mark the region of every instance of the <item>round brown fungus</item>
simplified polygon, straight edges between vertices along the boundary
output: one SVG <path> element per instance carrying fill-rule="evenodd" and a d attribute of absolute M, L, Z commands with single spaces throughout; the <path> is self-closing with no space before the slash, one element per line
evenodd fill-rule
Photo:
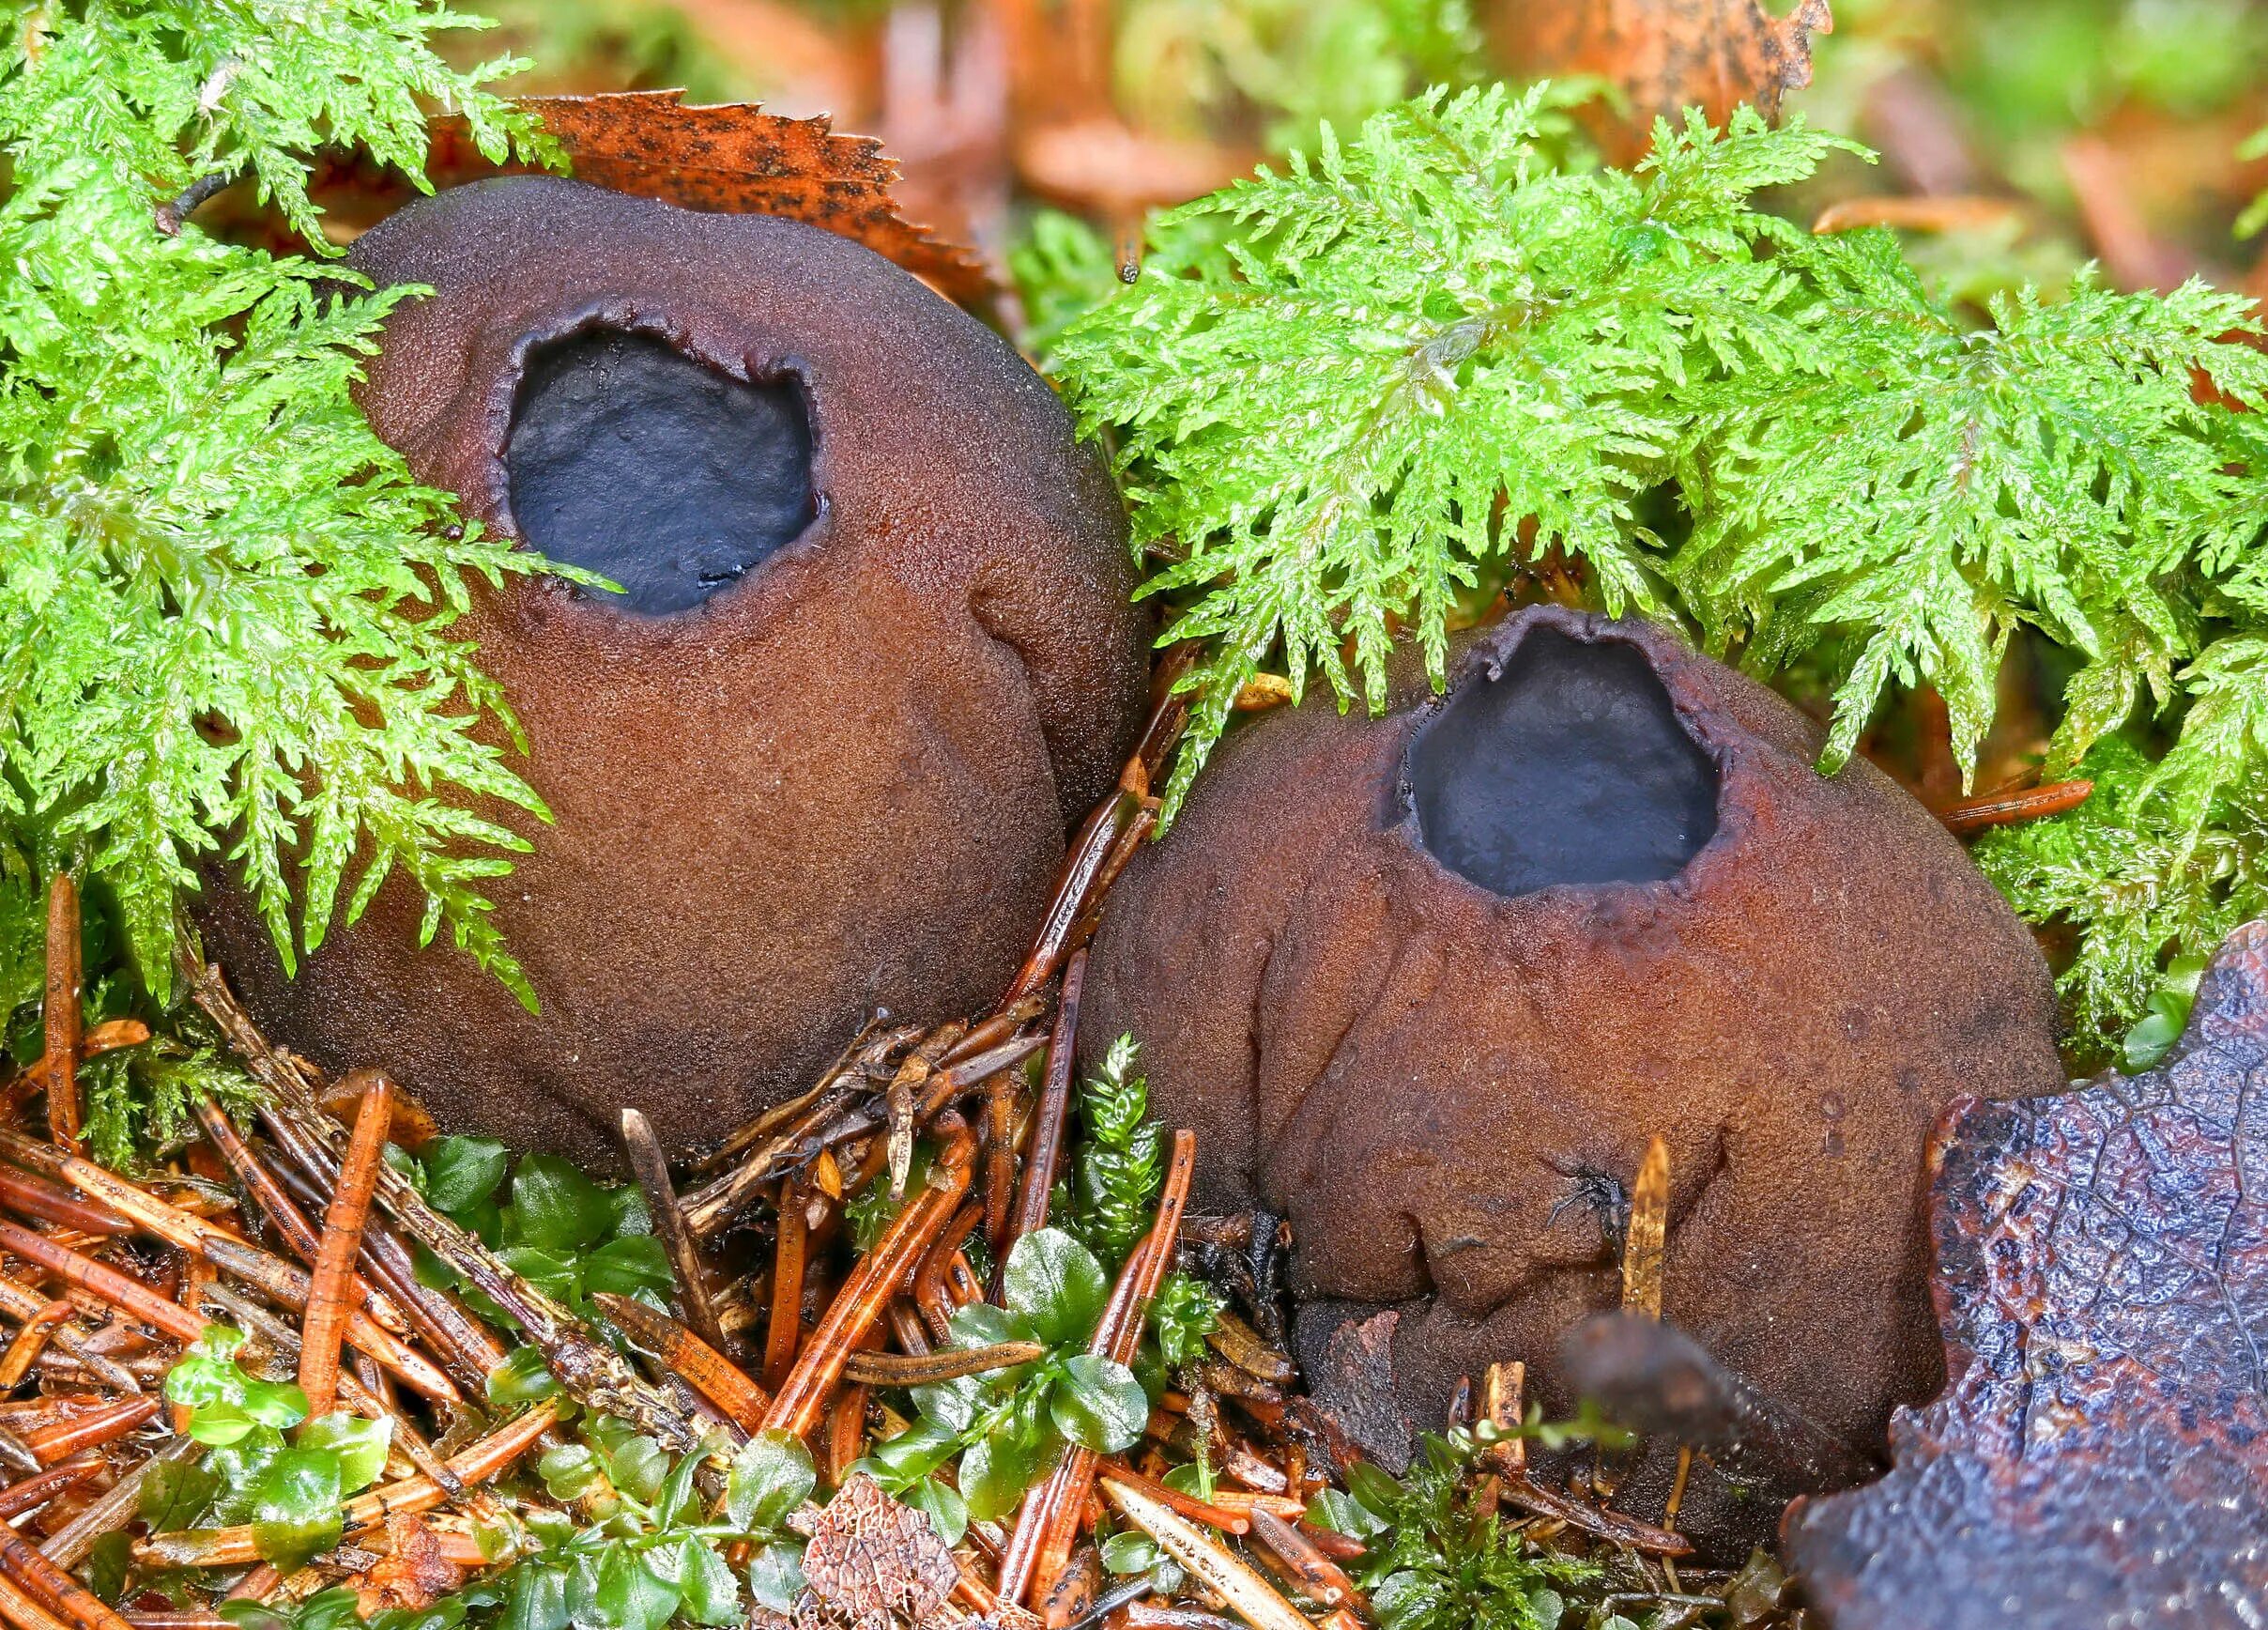
<path fill-rule="evenodd" d="M 466 958 L 419 950 L 420 896 L 399 877 L 289 979 L 240 892 L 215 882 L 204 915 L 209 941 L 275 1037 L 327 1066 L 383 1065 L 452 1124 L 612 1164 L 621 1108 L 641 1107 L 672 1147 L 707 1141 L 805 1084 L 873 1007 L 926 1022 L 981 1007 L 1011 976 L 1064 853 L 1065 827 L 1107 791 L 1141 721 L 1147 646 L 1116 494 L 1051 392 L 999 337 L 880 256 L 839 237 L 781 218 L 697 213 L 554 178 L 476 182 L 404 209 L 358 241 L 350 262 L 377 284 L 431 286 L 391 315 L 360 397 L 377 432 L 480 521 L 620 584 L 620 593 L 544 577 L 481 593 L 463 627 L 525 727 L 529 775 L 557 817 L 498 892 L 497 920 L 544 1005 L 535 1017 Z"/>
<path fill-rule="evenodd" d="M 1157 1112 L 1201 1135 L 1200 1204 L 1278 1212 L 1293 1223 L 1295 1346 L 1326 1409 L 1338 1399 L 1375 1456 L 1407 1453 L 1406 1426 L 1438 1427 L 1456 1379 L 1507 1359 L 1528 1363 L 1532 1399 L 1561 1419 L 1577 1406 L 1556 1353 L 1586 1316 L 1618 1307 L 1631 1186 L 1654 1134 L 1671 1151 L 1664 1313 L 1755 1394 L 1766 1413 L 1857 1453 L 1808 1457 L 1841 1471 L 1881 1455 L 1891 1407 L 1929 1397 L 1943 1377 L 1926 1291 L 1925 1144 L 1937 1114 L 1959 1094 L 2022 1095 L 2060 1085 L 2049 973 L 2030 936 L 1928 812 L 1867 763 L 1819 776 L 1817 728 L 1781 698 L 1650 625 L 1536 607 L 1465 642 L 1441 698 L 1406 671 L 1384 717 L 1346 720 L 1325 702 L 1263 717 L 1222 747 L 1171 834 L 1128 869 L 1096 946 L 1080 1029 L 1091 1051 L 1125 1030 L 1141 1039 Z M 1747 1488 L 1701 1461 L 1684 1489 L 1680 1526 L 1720 1555 L 1768 1534 L 1787 1488 Z M 1619 1510 L 1661 1515 L 1678 1456 L 1659 1440 L 1624 1475 Z"/>

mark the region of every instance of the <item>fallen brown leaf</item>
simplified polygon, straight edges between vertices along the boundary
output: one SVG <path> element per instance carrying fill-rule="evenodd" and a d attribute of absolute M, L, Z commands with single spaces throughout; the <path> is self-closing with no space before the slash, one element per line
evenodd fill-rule
<path fill-rule="evenodd" d="M 764 113 L 757 103 L 687 106 L 677 90 L 523 99 L 567 153 L 577 179 L 701 211 L 766 213 L 804 221 L 872 248 L 958 302 L 980 303 L 992 292 L 989 276 L 975 254 L 903 218 L 892 198 L 899 169 L 873 138 L 836 134 L 826 116 L 800 119 Z M 445 115 L 431 121 L 428 174 L 437 186 L 456 185 L 489 174 L 523 172 L 528 166 L 493 164 L 479 153 L 461 116 Z"/>
<path fill-rule="evenodd" d="M 2230 1630 L 2268 1620 L 2268 1554 L 2260 1515 L 2268 1506 L 2268 1370 L 2259 1335 L 2268 1321 L 2268 1129 L 2258 1099 L 2268 1072 L 2268 921 L 2233 934 L 2207 974 L 2184 1038 L 2160 1069 L 2129 1079 L 2111 1075 L 2067 1094 L 2004 1102 L 1966 1100 L 1949 1109 L 1931 1153 L 1937 1299 L 1950 1383 L 1935 1404 L 1893 1417 L 1893 1470 L 1879 1484 L 1792 1505 L 1785 1521 L 1785 1555 L 1833 1630 L 2029 1630 L 2078 1624 Z"/>
<path fill-rule="evenodd" d="M 1752 103 L 1769 119 L 1777 119 L 1785 91 L 1808 85 L 1812 71 L 1810 36 L 1833 27 L 1830 0 L 1802 0 L 1786 18 L 1775 18 L 1756 0 L 1568 0 L 1555 4 L 1497 0 L 1493 22 L 1499 47 L 1509 60 L 1538 73 L 1595 75 L 1617 88 L 1628 107 L 1599 120 L 1598 133 L 1615 161 L 1627 163 L 1646 152 L 1657 115 L 1679 118 L 1687 107 L 1698 105 L 1719 125 L 1742 102 Z"/>
<path fill-rule="evenodd" d="M 437 1535 L 416 1515 L 395 1516 L 386 1525 L 391 1551 L 364 1573 L 357 1588 L 357 1608 L 365 1619 L 384 1610 L 421 1610 L 462 1587 L 469 1572 L 448 1557 Z"/>
<path fill-rule="evenodd" d="M 802 1564 L 812 1597 L 835 1618 L 856 1630 L 889 1630 L 896 1618 L 925 1625 L 942 1606 L 960 1576 L 952 1556 L 924 1515 L 888 1496 L 871 1477 L 861 1471 L 850 1477 L 828 1504 L 807 1518 L 791 1519 L 809 1538 Z"/>

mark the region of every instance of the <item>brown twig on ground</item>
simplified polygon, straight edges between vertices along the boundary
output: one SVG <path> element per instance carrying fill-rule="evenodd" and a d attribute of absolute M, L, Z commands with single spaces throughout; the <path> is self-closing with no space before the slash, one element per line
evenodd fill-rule
<path fill-rule="evenodd" d="M 0 1523 L 8 1522 L 44 1505 L 56 1495 L 104 1471 L 106 1466 L 100 1456 L 88 1456 L 54 1467 L 0 1488 Z"/>
<path fill-rule="evenodd" d="M 302 1330 L 298 1383 L 307 1396 L 311 1417 L 329 1413 L 336 1401 L 342 1338 L 348 1315 L 353 1268 L 372 1204 L 391 1121 L 393 1087 L 386 1076 L 366 1070 L 347 1083 L 360 1082 L 359 1108 L 313 1269 Z"/>
<path fill-rule="evenodd" d="M 178 1437 L 130 1471 L 39 1545 L 42 1552 L 58 1566 L 71 1569 L 84 1561 L 94 1544 L 105 1534 L 117 1530 L 135 1517 L 144 1486 L 152 1474 L 161 1469 L 182 1464 L 203 1453 L 203 1447 L 191 1438 Z"/>
<path fill-rule="evenodd" d="M 80 1630 L 51 1611 L 8 1576 L 0 1575 L 0 1617 L 18 1630 Z"/>
<path fill-rule="evenodd" d="M 1252 1523 L 1249 1512 L 1234 1510 L 1184 1493 L 1133 1470 L 1121 1460 L 1111 1459 L 1099 1462 L 1097 1475 L 1127 1484 L 1194 1522 L 1223 1531 L 1241 1536 L 1251 1531 Z"/>
<path fill-rule="evenodd" d="M 76 1071 L 82 1038 L 83 976 L 79 898 L 75 883 L 68 871 L 58 871 L 51 883 L 47 913 L 43 1077 L 50 1130 L 56 1142 L 76 1154 L 81 1152 L 81 1104 Z"/>
<path fill-rule="evenodd" d="M 66 1180 L 100 1206 L 162 1239 L 257 1287 L 264 1295 L 295 1311 L 304 1311 L 313 1289 L 311 1273 L 252 1244 L 209 1220 L 170 1205 L 100 1165 L 0 1128 L 0 1155 Z M 424 1395 L 443 1403 L 461 1403 L 461 1395 L 437 1366 L 360 1309 L 347 1311 L 345 1339 Z"/>
<path fill-rule="evenodd" d="M 1004 1265 L 1017 1239 L 1045 1225 L 1066 1122 L 1075 1064 L 1077 1030 L 1086 966 L 1086 952 L 1076 951 L 1065 966 L 1041 1091 L 1034 1111 L 1011 1219 L 995 1253 L 996 1263 Z M 999 1270 L 995 1270 L 995 1298 L 999 1293 Z"/>
<path fill-rule="evenodd" d="M 625 1107 L 621 1115 L 621 1136 L 629 1163 L 646 1199 L 655 1232 L 663 1244 L 678 1279 L 678 1299 L 691 1332 L 720 1354 L 728 1344 L 706 1288 L 698 1253 L 670 1178 L 667 1159 L 647 1116 L 636 1108 Z"/>
<path fill-rule="evenodd" d="M 771 1400 L 762 1388 L 695 1331 L 629 1298 L 607 1292 L 594 1292 L 591 1299 L 633 1343 L 679 1376 L 748 1434 L 759 1431 Z"/>
<path fill-rule="evenodd" d="M 1089 1351 L 1125 1365 L 1132 1361 L 1141 1337 L 1146 1307 L 1156 1294 L 1174 1255 L 1181 1217 L 1194 1172 L 1195 1137 L 1186 1130 L 1175 1131 L 1153 1228 L 1129 1254 L 1096 1325 Z M 1075 1444 L 1067 1449 L 1052 1473 L 1024 1498 L 1009 1549 L 1000 1567 L 1003 1600 L 1019 1604 L 1034 1592 L 1043 1592 L 1065 1561 L 1096 1472 L 1097 1458 L 1093 1451 Z"/>
<path fill-rule="evenodd" d="M 2076 779 L 2026 789 L 1998 792 L 1939 809 L 1936 816 L 1954 835 L 1966 836 L 1994 827 L 2066 813 L 2086 802 L 2095 787 L 2091 779 Z"/>
<path fill-rule="evenodd" d="M 1340 1566 L 1292 1523 L 1267 1511 L 1254 1511 L 1250 1520 L 1252 1535 L 1260 1546 L 1284 1567 L 1286 1579 L 1301 1595 L 1328 1608 L 1350 1604 L 1363 1610 L 1369 1607 L 1363 1593 Z"/>
<path fill-rule="evenodd" d="M 881 1316 L 891 1297 L 904 1284 L 938 1230 L 952 1217 L 970 1183 L 974 1137 L 957 1116 L 939 1123 L 947 1142 L 931 1165 L 927 1185 L 894 1219 L 878 1242 L 855 1266 L 775 1395 L 764 1426 L 806 1438 L 817 1426 L 850 1355 Z"/>
<path fill-rule="evenodd" d="M 1312 1625 L 1259 1575 L 1160 1502 L 1123 1482 L 1106 1478 L 1101 1486 L 1106 1497 L 1131 1522 L 1151 1536 L 1162 1549 L 1226 1602 L 1253 1630 L 1313 1630 Z"/>
<path fill-rule="evenodd" d="M 128 1435 L 155 1418 L 163 1407 L 162 1400 L 154 1394 L 144 1394 L 109 1404 L 69 1421 L 27 1434 L 23 1441 L 43 1467 L 58 1464 Z"/>

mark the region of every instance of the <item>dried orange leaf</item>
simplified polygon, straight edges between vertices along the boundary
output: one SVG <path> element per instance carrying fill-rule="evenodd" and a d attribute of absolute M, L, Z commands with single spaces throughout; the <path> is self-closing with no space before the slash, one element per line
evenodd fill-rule
<path fill-rule="evenodd" d="M 577 179 L 701 211 L 766 213 L 803 221 L 866 245 L 960 303 L 982 302 L 991 292 L 990 278 L 975 254 L 903 218 L 892 197 L 899 168 L 872 138 L 835 134 L 827 116 L 801 119 L 765 113 L 755 103 L 687 106 L 677 90 L 526 98 L 518 105 L 535 113 L 569 158 Z M 461 117 L 447 115 L 431 121 L 428 174 L 437 185 L 452 185 L 529 166 L 494 164 L 480 153 Z"/>
<path fill-rule="evenodd" d="M 1569 3 L 1500 8 L 1502 43 L 1511 59 L 1540 73 L 1594 75 L 1617 88 L 1628 104 L 1601 134 L 1612 158 L 1627 162 L 1644 154 L 1656 115 L 1679 118 L 1686 108 L 1698 105 L 1720 126 L 1741 102 L 1753 103 L 1767 118 L 1777 119 L 1784 93 L 1811 82 L 1811 34 L 1832 31 L 1830 0 L 1804 0 L 1785 18 L 1775 18 L 1756 0 L 1572 0 Z"/>

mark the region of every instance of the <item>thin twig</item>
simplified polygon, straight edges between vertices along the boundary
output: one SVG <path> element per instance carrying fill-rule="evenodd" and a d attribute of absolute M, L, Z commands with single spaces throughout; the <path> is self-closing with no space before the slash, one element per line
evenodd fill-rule
<path fill-rule="evenodd" d="M 1003 1265 L 1017 1239 L 1044 1226 L 1068 1115 L 1079 1018 L 1087 958 L 1083 949 L 1074 954 L 1065 968 L 1050 1038 L 1044 1083 L 1038 1099 L 1010 1223 L 996 1251 L 996 1262 Z"/>
<path fill-rule="evenodd" d="M 2076 779 L 2015 791 L 2001 791 L 1937 810 L 1939 821 L 1956 836 L 1965 836 L 1993 827 L 2066 813 L 2086 802 L 2095 789 L 2092 780 Z"/>
<path fill-rule="evenodd" d="M 807 1255 L 808 1208 L 812 1198 L 798 1181 L 783 1181 L 778 1207 L 775 1249 L 762 1374 L 765 1384 L 776 1391 L 789 1376 L 802 1341 L 802 1303 Z"/>
<path fill-rule="evenodd" d="M 135 1561 L 157 1567 L 217 1567 L 253 1563 L 260 1559 L 253 1524 L 231 1528 L 184 1530 L 153 1535 L 134 1545 Z M 464 1486 L 477 1485 L 500 1473 L 527 1452 L 557 1421 L 557 1407 L 547 1402 L 448 1460 L 447 1464 Z M 449 1497 L 432 1479 L 420 1475 L 372 1490 L 346 1502 L 342 1524 L 348 1536 L 383 1524 L 389 1517 L 429 1511 Z"/>
<path fill-rule="evenodd" d="M 1122 1364 L 1130 1363 L 1138 1347 L 1148 1303 L 1155 1297 L 1174 1254 L 1181 1218 L 1195 1168 L 1195 1137 L 1188 1130 L 1175 1130 L 1153 1227 L 1129 1255 L 1097 1322 L 1089 1351 Z M 1097 1458 L 1092 1450 L 1073 1444 L 1051 1472 L 1022 1502 L 1010 1548 L 1001 1563 L 1001 1593 L 1004 1601 L 1021 1604 L 1030 1593 L 1043 1593 L 1068 1556 L 1079 1518 L 1096 1473 Z"/>
<path fill-rule="evenodd" d="M 720 1355 L 728 1344 L 707 1291 L 698 1254 L 669 1176 L 667 1160 L 648 1117 L 636 1108 L 625 1107 L 621 1114 L 621 1135 L 629 1163 L 644 1194 L 656 1235 L 663 1244 L 677 1276 L 680 1304 L 691 1331 Z"/>

